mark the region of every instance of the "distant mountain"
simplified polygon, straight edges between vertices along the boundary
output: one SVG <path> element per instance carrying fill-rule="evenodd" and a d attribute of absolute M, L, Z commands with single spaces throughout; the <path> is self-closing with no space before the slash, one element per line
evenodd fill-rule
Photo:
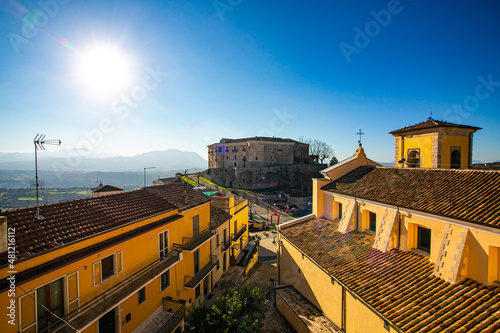
<path fill-rule="evenodd" d="M 84 171 L 119 172 L 130 171 L 132 172 L 143 171 L 144 167 L 155 167 L 156 171 L 167 170 L 207 169 L 207 161 L 197 154 L 193 152 L 182 151 L 175 149 L 170 150 L 149 152 L 134 156 L 124 156 L 96 153 L 84 150 L 63 150 L 55 152 L 44 151 L 38 155 L 38 162 L 39 170 L 54 171 L 54 172 L 67 171 Z M 0 170 L 34 170 L 34 153 L 0 153 Z"/>

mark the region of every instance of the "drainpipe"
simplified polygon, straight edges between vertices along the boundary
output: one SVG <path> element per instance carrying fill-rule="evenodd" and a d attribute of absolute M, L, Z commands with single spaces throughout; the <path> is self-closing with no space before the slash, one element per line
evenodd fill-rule
<path fill-rule="evenodd" d="M 396 215 L 398 219 L 398 250 L 400 247 L 401 239 L 400 241 L 401 233 L 401 218 L 399 210 L 399 205 L 397 208 L 397 215 Z"/>
<path fill-rule="evenodd" d="M 404 152 L 404 137 L 405 136 L 401 135 L 401 152 L 400 150 L 401 157 L 398 161 L 403 159 L 404 157 L 405 159 Z M 404 164 L 403 162 L 403 166 L 404 168 Z"/>

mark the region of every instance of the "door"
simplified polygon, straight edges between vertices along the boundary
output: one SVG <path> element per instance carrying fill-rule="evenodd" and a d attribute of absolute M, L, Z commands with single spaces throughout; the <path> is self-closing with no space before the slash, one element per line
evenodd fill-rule
<path fill-rule="evenodd" d="M 49 325 L 53 326 L 61 320 L 57 317 L 64 317 L 64 302 L 63 281 L 62 277 L 50 283 L 36 289 L 37 308 L 38 330 L 40 332 L 46 329 L 49 329 Z"/>
<path fill-rule="evenodd" d="M 194 252 L 194 274 L 196 274 L 198 273 L 200 268 L 199 255 L 199 250 L 198 250 Z"/>
<path fill-rule="evenodd" d="M 116 322 L 115 321 L 115 309 L 112 309 L 102 317 L 99 320 L 99 333 L 115 333 Z"/>
<path fill-rule="evenodd" d="M 193 239 L 197 239 L 199 236 L 199 215 L 197 215 L 193 217 Z"/>

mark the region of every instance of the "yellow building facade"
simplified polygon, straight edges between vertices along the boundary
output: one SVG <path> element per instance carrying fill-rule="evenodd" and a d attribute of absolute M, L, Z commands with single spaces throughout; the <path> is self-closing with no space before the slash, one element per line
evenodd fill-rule
<path fill-rule="evenodd" d="M 107 196 L 53 204 L 39 207 L 43 219 L 36 220 L 34 208 L 3 212 L 0 227 L 2 239 L 7 237 L 7 245 L 0 250 L 0 273 L 1 281 L 0 304 L 12 305 L 9 319 L 0 321 L 0 331 L 5 332 L 100 332 L 139 332 L 159 314 L 164 314 L 166 319 L 165 332 L 183 331 L 183 316 L 185 308 L 207 295 L 217 281 L 214 275 L 219 258 L 212 252 L 211 243 L 217 235 L 211 224 L 211 199 L 188 186 L 180 184 L 170 184 Z"/>
<path fill-rule="evenodd" d="M 277 247 L 279 284 L 276 293 L 276 305 L 298 331 L 305 332 L 327 331 L 334 332 L 496 332 L 500 330 L 500 318 L 496 315 L 500 305 L 500 196 L 500 171 L 459 170 L 432 168 L 389 168 L 380 166 L 368 159 L 361 145 L 353 156 L 323 171 L 324 178 L 313 180 L 313 214 L 281 225 Z M 432 147 L 421 145 L 423 140 L 420 144 L 423 159 Z"/>

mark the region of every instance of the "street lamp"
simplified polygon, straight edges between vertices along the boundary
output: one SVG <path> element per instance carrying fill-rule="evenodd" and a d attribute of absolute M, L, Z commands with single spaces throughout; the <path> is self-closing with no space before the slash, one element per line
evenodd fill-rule
<path fill-rule="evenodd" d="M 153 169 L 156 167 L 145 167 L 144 170 L 144 186 L 142 187 L 146 187 L 146 169 Z"/>

